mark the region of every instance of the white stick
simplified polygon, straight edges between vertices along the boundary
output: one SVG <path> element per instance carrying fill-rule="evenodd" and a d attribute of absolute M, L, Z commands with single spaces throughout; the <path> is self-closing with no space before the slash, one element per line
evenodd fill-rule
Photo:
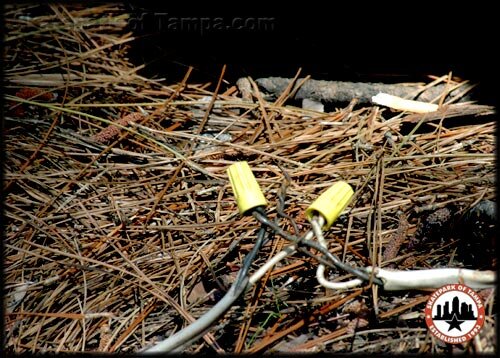
<path fill-rule="evenodd" d="M 414 112 L 417 113 L 425 113 L 437 111 L 439 107 L 438 105 L 430 103 L 418 101 L 408 100 L 395 96 L 384 93 L 378 93 L 377 95 L 372 97 L 372 102 L 376 104 L 386 106 L 397 110 Z"/>

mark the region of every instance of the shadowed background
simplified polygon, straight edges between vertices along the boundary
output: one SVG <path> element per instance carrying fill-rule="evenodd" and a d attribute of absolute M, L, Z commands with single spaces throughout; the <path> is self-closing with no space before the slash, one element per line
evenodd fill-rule
<path fill-rule="evenodd" d="M 396 14 L 375 5 L 355 4 L 329 9 L 319 4 L 302 4 L 297 7 L 290 6 L 285 10 L 260 6 L 256 4 L 245 4 L 236 8 L 215 9 L 209 6 L 156 5 L 133 2 L 127 5 L 132 14 L 131 29 L 141 39 L 134 43 L 131 55 L 135 62 L 148 64 L 144 73 L 181 81 L 189 64 L 194 67 L 192 80 L 216 82 L 223 64 L 229 65 L 224 78 L 233 84 L 239 77 L 248 76 L 255 78 L 271 76 L 293 77 L 301 67 L 303 76 L 310 75 L 315 79 L 387 83 L 429 81 L 428 75 L 440 76 L 450 72 L 457 77 L 482 83 L 477 94 L 481 102 L 491 103 L 496 100 L 493 89 L 497 73 L 497 56 L 493 54 L 491 36 L 494 32 L 493 12 L 484 7 L 451 8 L 440 11 L 423 3 Z"/>

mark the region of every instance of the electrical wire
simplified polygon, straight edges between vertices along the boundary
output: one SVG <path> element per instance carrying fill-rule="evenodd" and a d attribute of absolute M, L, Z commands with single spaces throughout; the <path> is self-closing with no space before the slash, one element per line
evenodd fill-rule
<path fill-rule="evenodd" d="M 243 276 L 243 281 L 234 283 L 223 298 L 207 312 L 195 321 L 185 328 L 152 347 L 148 348 L 143 352 L 147 353 L 166 352 L 171 352 L 205 332 L 218 318 L 228 310 L 247 286 L 248 278 L 249 277 Z"/>
<path fill-rule="evenodd" d="M 263 265 L 250 277 L 249 281 L 249 285 L 253 285 L 263 277 L 267 271 L 271 269 L 280 261 L 286 257 L 298 251 L 303 251 L 300 249 L 304 249 L 303 252 L 314 258 L 326 266 L 330 267 L 335 268 L 335 265 L 328 261 L 316 256 L 312 254 L 304 248 L 300 248 L 298 244 L 294 244 L 287 246 L 281 251 L 270 259 Z M 302 242 L 306 242 L 314 237 L 313 231 L 308 231 L 302 239 Z"/>
<path fill-rule="evenodd" d="M 265 240 L 266 236 L 266 226 L 262 225 L 258 233 L 256 242 L 251 251 L 247 255 L 244 260 L 241 268 L 237 276 L 235 283 L 237 287 L 238 291 L 247 276 L 250 269 L 251 265 L 257 254 L 260 250 Z"/>
<path fill-rule="evenodd" d="M 291 179 L 289 175 L 279 163 L 276 163 L 282 172 L 286 180 L 282 183 L 280 192 L 278 194 L 278 204 L 276 208 L 276 211 L 279 216 L 288 220 L 291 224 L 293 228 L 295 236 L 299 234 L 299 230 L 297 225 L 294 219 L 290 216 L 284 212 L 285 202 L 286 195 L 287 189 L 291 182 Z"/>
<path fill-rule="evenodd" d="M 325 220 L 320 214 L 311 219 L 312 230 L 308 231 L 303 237 L 299 238 L 297 225 L 290 216 L 286 215 L 283 210 L 285 205 L 286 185 L 282 185 L 277 211 L 278 215 L 291 221 L 295 235 L 288 234 L 276 223 L 269 219 L 261 206 L 253 208 L 251 213 L 261 224 L 255 244 L 244 260 L 241 268 L 234 282 L 221 300 L 194 322 L 161 342 L 145 350 L 144 353 L 167 352 L 178 352 L 204 335 L 218 318 L 228 310 L 245 290 L 250 288 L 281 260 L 299 250 L 316 259 L 319 263 L 316 274 L 318 282 L 325 287 L 332 289 L 346 289 L 358 286 L 365 281 L 383 286 L 387 290 L 397 290 L 436 287 L 450 282 L 465 283 L 472 287 L 490 287 L 496 283 L 496 274 L 492 271 L 477 271 L 462 269 L 442 269 L 411 271 L 392 271 L 370 267 L 359 269 L 344 263 L 335 255 L 328 251 L 328 246 L 322 231 Z M 268 229 L 292 243 L 270 259 L 249 277 L 248 275 L 253 261 L 265 242 Z M 349 281 L 341 282 L 328 281 L 325 277 L 326 266 L 333 268 L 338 268 L 358 277 Z M 317 257 L 302 246 L 313 248 L 323 254 L 323 257 Z M 315 236 L 319 242 L 312 241 Z"/>
<path fill-rule="evenodd" d="M 319 283 L 326 288 L 331 289 L 336 289 L 336 290 L 353 288 L 362 284 L 364 281 L 358 278 L 349 281 L 341 282 L 336 282 L 328 281 L 325 277 L 325 265 L 320 264 L 317 269 L 316 276 Z M 324 218 L 321 216 L 315 217 L 311 220 L 312 230 L 318 241 L 323 247 L 327 249 L 327 243 L 324 237 L 321 229 L 325 222 Z"/>
<path fill-rule="evenodd" d="M 286 233 L 276 224 L 270 221 L 262 208 L 258 208 L 253 211 L 254 216 L 257 216 L 262 225 L 258 233 L 255 245 L 245 259 L 235 281 L 223 298 L 207 312 L 190 325 L 152 347 L 145 350 L 144 353 L 167 352 L 173 352 L 177 351 L 183 346 L 195 340 L 203 335 L 219 317 L 227 311 L 241 294 L 244 292 L 245 288 L 249 288 L 256 282 L 272 267 L 283 258 L 297 250 L 297 245 L 292 245 L 286 248 L 271 259 L 249 278 L 247 275 L 254 259 L 265 240 L 267 227 L 274 230 L 287 235 L 289 241 L 302 242 L 299 239 Z M 308 242 L 313 236 L 311 231 L 303 238 L 304 242 Z M 320 245 L 317 251 L 322 251 Z M 331 265 L 327 260 L 325 263 Z"/>
<path fill-rule="evenodd" d="M 258 208 L 252 212 L 253 216 L 260 222 L 268 226 L 277 234 L 299 246 L 302 244 L 316 249 L 328 258 L 334 265 L 343 270 L 354 275 L 363 280 L 370 281 L 379 285 L 383 285 L 383 281 L 363 270 L 351 266 L 341 262 L 339 258 L 331 253 L 324 247 L 320 244 L 314 241 L 301 238 L 300 239 L 284 231 L 275 223 L 267 219 L 261 208 Z"/>
<path fill-rule="evenodd" d="M 266 237 L 267 228 L 263 223 L 257 235 L 256 242 L 252 249 L 245 258 L 235 281 L 221 300 L 202 316 L 185 328 L 152 347 L 144 351 L 145 353 L 164 352 L 172 352 L 176 351 L 182 346 L 195 340 L 203 335 L 219 317 L 227 311 L 248 286 L 249 279 L 248 274 L 252 263 L 263 244 Z"/>
<path fill-rule="evenodd" d="M 381 278 L 384 282 L 383 288 L 388 291 L 437 288 L 449 284 L 463 284 L 474 289 L 479 289 L 496 287 L 496 271 L 482 271 L 460 268 L 445 268 L 403 271 L 397 270 L 390 270 L 378 268 L 367 267 L 367 271 L 373 271 L 377 277 Z"/>
<path fill-rule="evenodd" d="M 438 288 L 446 284 L 459 283 L 463 283 L 472 288 L 478 289 L 495 286 L 496 281 L 496 276 L 494 271 L 481 271 L 458 268 L 446 268 L 404 271 L 398 270 L 390 270 L 379 268 L 374 268 L 370 266 L 365 269 L 374 275 L 379 279 L 383 281 L 383 288 L 387 291 L 418 289 Z M 317 279 L 320 284 L 327 288 L 334 289 L 345 289 L 355 287 L 362 284 L 362 280 L 356 279 L 344 282 L 333 282 L 326 280 L 324 275 L 325 271 L 325 265 L 319 264 L 317 271 Z M 312 218 L 311 223 L 314 234 L 322 246 L 327 247 L 321 228 L 324 224 L 324 218 L 321 216 Z"/>

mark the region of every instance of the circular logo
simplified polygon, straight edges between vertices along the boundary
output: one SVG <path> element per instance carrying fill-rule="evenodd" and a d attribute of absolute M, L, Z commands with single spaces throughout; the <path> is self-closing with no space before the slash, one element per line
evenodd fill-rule
<path fill-rule="evenodd" d="M 447 343 L 454 344 L 460 344 L 472 339 L 481 329 L 484 323 L 485 313 L 483 302 L 477 293 L 469 287 L 462 284 L 449 284 L 439 288 L 432 294 L 427 302 L 425 309 L 425 319 L 429 330 L 435 337 Z"/>

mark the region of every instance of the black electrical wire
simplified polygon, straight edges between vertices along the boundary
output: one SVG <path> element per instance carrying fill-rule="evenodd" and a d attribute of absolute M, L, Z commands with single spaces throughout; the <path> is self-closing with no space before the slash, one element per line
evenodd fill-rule
<path fill-rule="evenodd" d="M 253 215 L 257 220 L 271 229 L 277 234 L 289 241 L 293 242 L 298 245 L 306 245 L 315 249 L 322 253 L 327 258 L 332 261 L 335 266 L 364 280 L 368 281 L 372 280 L 376 284 L 383 286 L 383 281 L 369 273 L 344 263 L 337 257 L 331 253 L 317 242 L 310 240 L 304 240 L 304 238 L 298 238 L 284 231 L 275 223 L 269 220 L 265 214 L 262 208 L 259 207 L 253 211 Z"/>
<path fill-rule="evenodd" d="M 246 277 L 250 269 L 252 263 L 256 256 L 258 252 L 261 248 L 265 240 L 267 227 L 265 224 L 262 224 L 261 228 L 260 228 L 257 236 L 257 240 L 251 251 L 247 255 L 244 260 L 242 267 L 238 273 L 235 284 L 236 288 L 235 292 L 239 292 L 240 286 L 244 283 L 246 286 L 247 282 Z"/>
<path fill-rule="evenodd" d="M 289 174 L 283 169 L 279 163 L 276 163 L 282 172 L 286 180 L 282 183 L 280 192 L 278 194 L 278 204 L 276 209 L 278 216 L 288 220 L 292 225 L 295 235 L 299 235 L 299 230 L 297 225 L 293 218 L 284 212 L 286 193 L 287 189 L 290 184 L 291 180 Z"/>

